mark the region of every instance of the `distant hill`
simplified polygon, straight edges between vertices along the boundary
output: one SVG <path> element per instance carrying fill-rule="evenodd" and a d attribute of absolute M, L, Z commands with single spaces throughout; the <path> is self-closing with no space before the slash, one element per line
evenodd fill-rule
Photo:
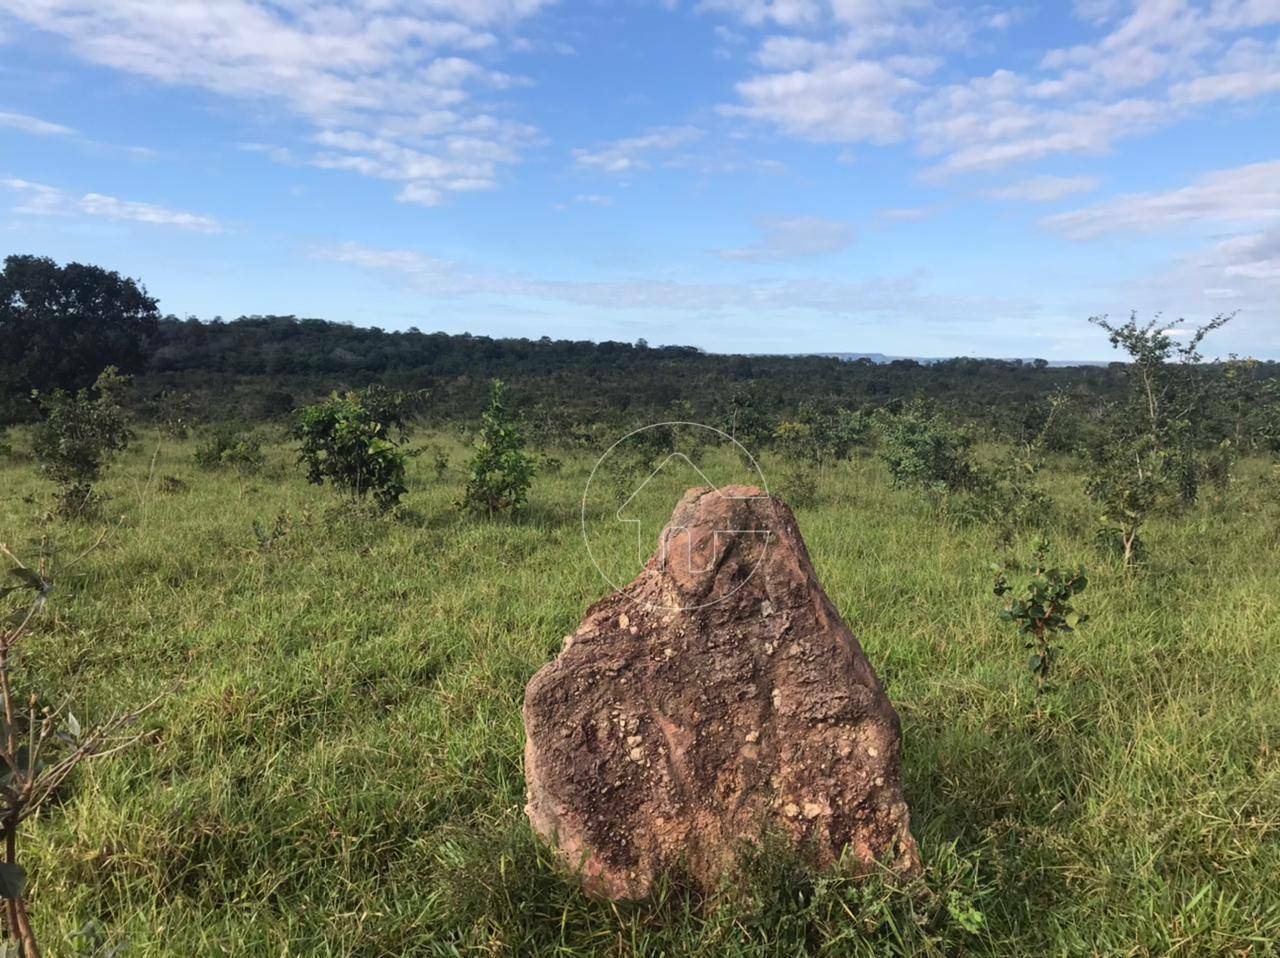
<path fill-rule="evenodd" d="M 809 354 L 826 358 L 834 358 L 851 362 L 865 359 L 878 364 L 887 364 L 895 361 L 910 360 L 925 365 L 948 361 L 959 358 L 970 358 L 984 360 L 992 360 L 1033 364 L 1037 360 L 1033 358 L 974 357 L 942 357 L 896 356 L 875 352 L 863 353 L 825 352 Z M 1088 366 L 1099 367 L 1108 365 L 1108 361 L 1092 360 L 1046 360 L 1048 366 L 1056 368 L 1062 368 Z"/>

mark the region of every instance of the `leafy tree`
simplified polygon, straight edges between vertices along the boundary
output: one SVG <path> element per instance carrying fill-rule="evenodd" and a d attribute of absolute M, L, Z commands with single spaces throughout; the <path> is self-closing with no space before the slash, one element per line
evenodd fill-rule
<path fill-rule="evenodd" d="M 1202 467 L 1198 450 L 1206 432 L 1204 411 L 1209 405 L 1209 393 L 1200 365 L 1200 345 L 1208 334 L 1229 322 L 1233 315 L 1219 315 L 1178 342 L 1173 335 L 1183 321 L 1162 323 L 1158 317 L 1141 324 L 1133 313 L 1127 323 L 1111 325 L 1104 316 L 1090 319 L 1107 332 L 1112 345 L 1127 352 L 1131 360 L 1123 369 L 1129 387 L 1127 396 L 1107 409 L 1099 438 L 1091 450 L 1091 468 L 1085 489 L 1102 508 L 1104 518 L 1119 535 L 1125 565 L 1131 564 L 1139 552 L 1141 527 L 1161 500 L 1174 497 L 1189 505 L 1196 500 Z"/>
<path fill-rule="evenodd" d="M 78 389 L 89 386 L 106 364 L 129 372 L 141 369 L 147 354 L 149 340 L 157 330 L 158 304 L 137 281 L 95 266 L 73 263 L 59 267 L 52 259 L 28 255 L 7 256 L 0 274 L 0 381 L 0 391 L 15 396 L 28 394 L 31 390 Z"/>
<path fill-rule="evenodd" d="M 491 515 L 496 513 L 521 510 L 526 504 L 528 490 L 535 473 L 534 459 L 524 451 L 524 439 L 518 426 L 509 416 L 505 403 L 505 386 L 499 379 L 491 383 L 489 405 L 482 418 L 482 426 L 469 467 L 469 476 L 460 505 L 466 510 Z"/>
<path fill-rule="evenodd" d="M 125 413 L 121 407 L 121 395 L 130 381 L 113 367 L 108 367 L 99 375 L 92 390 L 82 388 L 73 394 L 59 389 L 46 396 L 34 394 L 44 417 L 34 430 L 33 449 L 44 473 L 61 488 L 58 512 L 67 517 L 90 514 L 96 502 L 91 485 L 98 481 L 109 461 L 126 448 L 132 436 Z"/>
<path fill-rule="evenodd" d="M 1074 610 L 1072 599 L 1087 588 L 1087 576 L 1083 566 L 1067 571 L 1048 565 L 1050 546 L 1047 540 L 1038 539 L 1034 542 L 1032 559 L 1021 582 L 1016 586 L 1010 583 L 1007 572 L 1016 570 L 992 566 L 995 573 L 994 594 L 1006 600 L 999 618 L 1015 625 L 1029 652 L 1028 668 L 1035 677 L 1038 690 L 1044 691 L 1057 655 L 1059 637 L 1070 633 L 1088 618 Z"/>
<path fill-rule="evenodd" d="M 972 460 L 973 438 L 969 433 L 952 425 L 940 416 L 927 412 L 921 404 L 915 404 L 896 414 L 882 414 L 880 418 L 880 457 L 887 463 L 895 487 L 914 486 L 935 495 L 972 489 L 978 481 L 978 472 Z"/>
<path fill-rule="evenodd" d="M 759 451 L 769 440 L 773 431 L 761 399 L 759 390 L 755 383 L 734 385 L 721 405 L 720 421 L 723 431 L 754 455 L 758 455 Z"/>
<path fill-rule="evenodd" d="M 1166 480 L 1162 472 L 1163 460 L 1148 436 L 1127 446 L 1118 442 L 1107 443 L 1093 450 L 1091 467 L 1086 482 L 1086 493 L 1101 507 L 1103 521 L 1109 524 L 1105 531 L 1119 538 L 1124 565 L 1131 565 L 1142 552 L 1141 530 L 1157 504 Z"/>
<path fill-rule="evenodd" d="M 406 453 L 403 447 L 408 441 L 407 407 L 410 397 L 378 386 L 370 386 L 362 390 L 334 393 L 326 401 L 304 408 L 292 433 L 300 443 L 299 461 L 306 466 L 308 481 L 318 485 L 328 482 L 354 500 L 363 500 L 370 496 L 381 509 L 393 508 L 407 489 L 405 482 Z"/>
<path fill-rule="evenodd" d="M 1135 311 L 1124 324 L 1111 324 L 1105 316 L 1090 317 L 1090 322 L 1105 330 L 1113 347 L 1128 353 L 1131 362 L 1124 369 L 1130 388 L 1125 429 L 1133 434 L 1144 433 L 1151 438 L 1156 449 L 1162 451 L 1174 444 L 1174 437 L 1180 428 L 1185 429 L 1205 396 L 1204 382 L 1197 365 L 1203 360 L 1198 348 L 1208 334 L 1227 324 L 1235 314 L 1220 314 L 1202 326 L 1192 329 L 1182 342 L 1173 336 L 1185 320 L 1162 323 L 1158 315 L 1145 323 L 1139 323 Z"/>

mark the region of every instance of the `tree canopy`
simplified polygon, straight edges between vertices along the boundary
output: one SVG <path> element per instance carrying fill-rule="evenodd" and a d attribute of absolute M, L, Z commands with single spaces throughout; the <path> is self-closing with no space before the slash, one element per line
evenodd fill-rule
<path fill-rule="evenodd" d="M 139 282 L 100 267 L 71 262 L 62 267 L 50 258 L 31 255 L 13 255 L 6 257 L 0 281 L 0 394 L 12 398 L 28 394 L 31 390 L 78 389 L 91 385 L 106 366 L 115 366 L 126 373 L 140 370 L 146 361 L 159 316 L 157 303 Z"/>

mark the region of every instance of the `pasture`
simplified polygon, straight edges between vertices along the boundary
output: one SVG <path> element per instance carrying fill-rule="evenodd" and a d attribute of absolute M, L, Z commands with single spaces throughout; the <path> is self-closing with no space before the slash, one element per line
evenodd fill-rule
<path fill-rule="evenodd" d="M 1150 520 L 1147 560 L 1129 570 L 1094 541 L 1098 517 L 1069 461 L 1051 460 L 1043 484 L 1056 503 L 1047 531 L 1061 563 L 1085 562 L 1092 581 L 1078 603 L 1091 620 L 1065 642 L 1052 693 L 1037 695 L 1016 636 L 998 617 L 988 566 L 1028 541 L 1000 542 L 991 524 L 944 522 L 922 495 L 893 488 L 883 464 L 868 454 L 820 470 L 815 499 L 796 513 L 822 583 L 868 652 L 904 722 L 904 787 L 933 893 L 927 897 L 800 872 L 783 855 L 763 854 L 709 901 L 675 885 L 643 906 L 589 901 L 537 845 L 522 814 L 522 688 L 607 587 L 583 551 L 578 505 L 595 454 L 555 450 L 563 465 L 538 475 L 523 516 L 488 520 L 456 512 L 465 448 L 451 435 L 414 437 L 444 447 L 452 463 L 442 476 L 416 457 L 398 516 L 354 515 L 329 489 L 307 486 L 286 444 L 268 445 L 266 466 L 252 476 L 196 468 L 193 446 L 143 433 L 98 488 L 109 497 L 99 523 L 43 520 L 53 493 L 21 451 L 0 465 L 0 540 L 27 557 L 45 532 L 67 558 L 107 536 L 57 584 L 14 676 L 20 688 L 51 700 L 71 692 L 75 713 L 90 722 L 178 684 L 144 720 L 148 740 L 127 753 L 86 764 L 22 837 L 32 913 L 48 955 L 77 954 L 126 942 L 123 956 L 674 955 L 1273 955 L 1280 950 L 1280 479 L 1269 461 L 1243 460 L 1224 498 Z"/>

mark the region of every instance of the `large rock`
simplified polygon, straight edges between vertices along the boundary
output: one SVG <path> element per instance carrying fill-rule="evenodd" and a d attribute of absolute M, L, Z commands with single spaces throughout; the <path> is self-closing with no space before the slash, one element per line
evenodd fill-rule
<path fill-rule="evenodd" d="M 771 832 L 790 837 L 815 866 L 830 866 L 846 848 L 855 867 L 869 871 L 880 863 L 902 874 L 918 870 L 918 856 L 900 786 L 900 727 L 898 718 L 859 644 L 818 583 L 793 516 L 786 505 L 750 487 L 690 489 L 677 506 L 656 553 L 634 583 L 594 605 L 556 659 L 532 677 L 525 694 L 527 813 L 534 827 L 593 894 L 619 899 L 644 898 L 659 874 L 676 867 L 704 886 L 712 886 L 745 842 Z"/>

